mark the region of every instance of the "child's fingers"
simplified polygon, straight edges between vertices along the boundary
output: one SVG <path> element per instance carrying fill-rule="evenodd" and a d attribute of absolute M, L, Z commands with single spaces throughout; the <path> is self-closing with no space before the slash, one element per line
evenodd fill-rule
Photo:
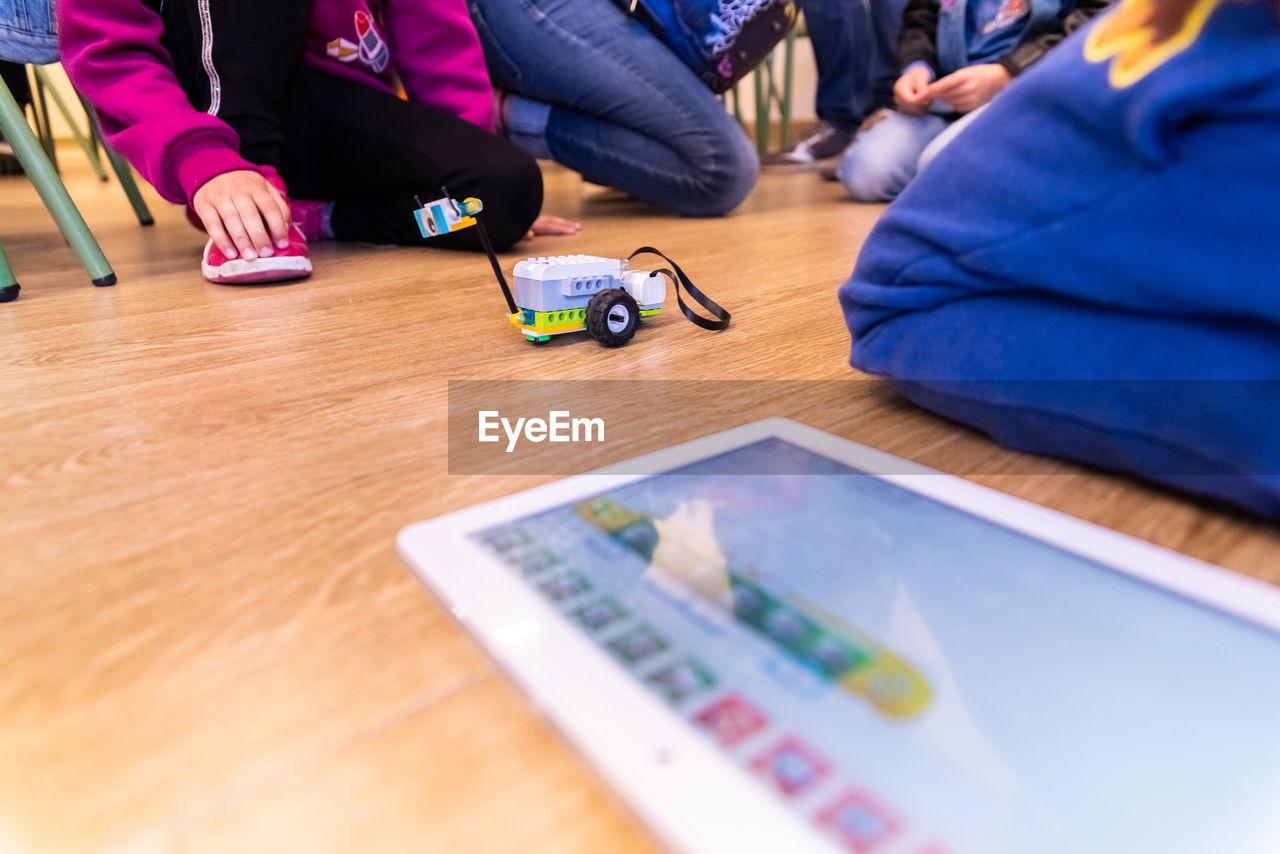
<path fill-rule="evenodd" d="M 273 254 L 273 242 L 264 223 L 262 214 L 253 196 L 248 194 L 237 197 L 236 206 L 247 235 L 257 253 L 265 258 Z"/>
<path fill-rule="evenodd" d="M 225 199 L 217 206 L 224 227 L 239 254 L 247 260 L 253 260 L 257 259 L 257 253 L 242 221 L 241 215 L 234 202 L 230 199 Z"/>
<path fill-rule="evenodd" d="M 972 86 L 973 81 L 971 76 L 965 73 L 969 69 L 962 70 L 942 78 L 927 87 L 926 93 L 929 97 L 947 99 Z"/>
<path fill-rule="evenodd" d="M 283 233 L 277 234 L 273 229 L 272 236 L 276 238 L 278 248 L 287 248 L 289 237 L 288 231 L 291 224 L 292 214 L 288 204 L 275 187 L 268 183 L 266 189 L 281 216 L 283 223 Z"/>
<path fill-rule="evenodd" d="M 938 81 L 926 88 L 924 95 L 930 98 L 937 99 L 949 100 L 956 88 L 956 81 L 952 80 L 948 77 Z"/>
<path fill-rule="evenodd" d="M 202 209 L 197 209 L 196 213 L 201 219 L 206 231 L 216 247 L 229 259 L 238 258 L 238 253 L 233 242 L 223 227 L 221 220 L 215 209 L 210 206 L 206 206 Z"/>
<path fill-rule="evenodd" d="M 910 116 L 916 116 L 923 115 L 927 110 L 930 101 L 925 97 L 930 86 L 924 81 L 913 77 L 904 79 L 904 84 L 901 91 L 897 93 L 896 99 L 900 112 Z"/>
<path fill-rule="evenodd" d="M 942 100 L 954 105 L 955 101 L 962 96 L 960 92 L 956 87 L 948 87 L 947 89 L 935 91 L 931 90 L 929 94 L 931 98 Z"/>
<path fill-rule="evenodd" d="M 287 206 L 277 202 L 277 198 L 273 198 L 271 194 L 263 192 L 254 196 L 254 200 L 267 227 L 270 237 L 278 248 L 286 248 L 288 244 L 288 231 L 289 223 Z"/>

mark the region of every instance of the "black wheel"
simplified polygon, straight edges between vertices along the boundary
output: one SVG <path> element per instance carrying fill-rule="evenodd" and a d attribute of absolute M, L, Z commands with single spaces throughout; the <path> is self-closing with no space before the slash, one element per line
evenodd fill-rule
<path fill-rule="evenodd" d="M 633 336 L 638 325 L 640 317 L 638 305 L 630 294 L 620 288 L 610 288 L 600 292 L 593 297 L 588 304 L 586 314 L 586 329 L 593 338 L 606 347 L 615 347 L 627 343 Z"/>

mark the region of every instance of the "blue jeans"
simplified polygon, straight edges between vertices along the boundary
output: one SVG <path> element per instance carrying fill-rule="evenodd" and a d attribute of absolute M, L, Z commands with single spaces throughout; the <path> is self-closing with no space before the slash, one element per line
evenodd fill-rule
<path fill-rule="evenodd" d="M 804 0 L 803 8 L 818 74 L 815 108 L 818 117 L 840 130 L 851 132 L 871 113 L 892 101 L 892 87 L 898 75 L 897 42 L 906 0 Z"/>
<path fill-rule="evenodd" d="M 885 109 L 868 120 L 866 127 L 858 133 L 853 143 L 845 153 L 837 170 L 837 176 L 856 200 L 866 202 L 890 201 L 900 193 L 917 173 L 921 156 L 929 146 L 947 127 L 947 121 L 940 116 L 928 115 L 917 117 L 908 116 L 895 110 Z"/>
<path fill-rule="evenodd" d="M 720 216 L 740 204 L 755 184 L 759 166 L 754 148 L 715 95 L 655 37 L 609 0 L 469 0 L 470 11 L 482 41 L 494 84 L 514 94 L 507 102 L 507 126 L 510 139 L 532 155 L 551 159 L 582 174 L 590 182 L 616 187 L 645 202 L 688 216 Z"/>
<path fill-rule="evenodd" d="M 52 0 L 0 0 L 0 59 L 21 63 L 47 64 L 57 61 L 59 56 L 54 12 Z"/>

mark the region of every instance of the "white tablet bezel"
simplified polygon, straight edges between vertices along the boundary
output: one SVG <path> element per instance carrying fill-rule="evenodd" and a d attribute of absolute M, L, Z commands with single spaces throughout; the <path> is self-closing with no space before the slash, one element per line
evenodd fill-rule
<path fill-rule="evenodd" d="M 774 436 L 961 510 L 1280 633 L 1280 589 L 785 419 L 767 419 L 645 455 L 614 466 L 528 490 L 407 527 L 397 536 L 398 551 L 419 577 L 467 627 L 529 699 L 588 760 L 668 848 L 686 852 L 760 850 L 836 852 L 842 850 L 749 775 L 645 687 L 498 560 L 468 538 L 473 533 L 584 499 L 652 475 L 674 469 Z"/>

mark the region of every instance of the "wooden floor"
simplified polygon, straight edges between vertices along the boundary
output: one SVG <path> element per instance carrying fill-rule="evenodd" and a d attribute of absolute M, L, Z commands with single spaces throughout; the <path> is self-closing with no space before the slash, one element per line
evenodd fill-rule
<path fill-rule="evenodd" d="M 807 176 L 767 175 L 740 213 L 717 222 L 675 219 L 550 171 L 548 211 L 584 219 L 585 229 L 574 239 L 539 238 L 506 257 L 576 251 L 616 256 L 645 243 L 661 246 L 734 313 L 734 327 L 719 336 L 701 332 L 670 311 L 626 348 L 609 352 L 586 340 L 532 348 L 506 324 L 496 288 L 481 258 L 437 250 L 320 246 L 312 280 L 288 287 L 240 289 L 207 285 L 197 274 L 202 237 L 155 197 L 156 228 L 138 228 L 117 186 L 101 185 L 73 161 L 68 182 L 120 274 L 117 288 L 93 289 L 23 179 L 0 178 L 0 233 L 24 288 L 19 302 L 0 306 L 0 473 L 3 483 L 0 551 L 0 851 L 7 852 L 634 852 L 654 850 L 643 831 L 407 573 L 393 553 L 393 536 L 409 523 L 547 481 L 548 475 L 448 475 L 446 450 L 447 382 L 463 378 L 850 380 L 846 333 L 833 295 L 880 210 L 841 202 L 838 187 Z M 1280 581 L 1280 533 L 1243 516 L 1117 477 L 1005 453 L 974 433 L 901 403 L 875 383 L 832 383 L 782 404 L 783 414 L 1247 574 Z"/>

